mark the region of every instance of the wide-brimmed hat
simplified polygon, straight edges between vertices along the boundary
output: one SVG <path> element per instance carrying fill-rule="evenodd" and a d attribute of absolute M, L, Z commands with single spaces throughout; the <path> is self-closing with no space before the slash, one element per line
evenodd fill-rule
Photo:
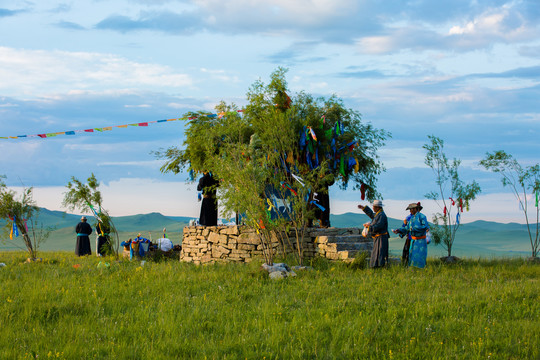
<path fill-rule="evenodd" d="M 383 208 L 382 207 L 384 206 L 381 200 L 374 200 L 372 205 L 375 206 Z"/>
<path fill-rule="evenodd" d="M 423 208 L 420 203 L 420 202 L 416 203 L 412 203 L 407 206 L 406 210 L 414 209 L 415 208 L 419 210 L 417 211 L 421 211 Z"/>

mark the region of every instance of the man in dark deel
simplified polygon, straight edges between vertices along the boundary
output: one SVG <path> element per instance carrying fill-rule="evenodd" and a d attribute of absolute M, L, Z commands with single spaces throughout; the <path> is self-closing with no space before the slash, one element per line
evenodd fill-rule
<path fill-rule="evenodd" d="M 199 181 L 197 188 L 198 191 L 202 191 L 203 195 L 199 223 L 200 225 L 209 226 L 217 226 L 218 210 L 218 204 L 216 194 L 216 189 L 219 184 L 208 171 L 205 171 Z"/>
<path fill-rule="evenodd" d="M 96 226 L 97 237 L 96 246 L 96 250 L 97 256 L 105 256 L 110 249 L 110 238 L 109 234 L 110 230 L 105 217 L 100 214 L 100 219 Z"/>
<path fill-rule="evenodd" d="M 82 215 L 81 222 L 77 224 L 75 230 L 77 234 L 77 240 L 76 244 L 75 253 L 78 256 L 91 255 L 91 251 L 89 235 L 92 233 L 92 228 L 87 222 L 87 218 Z"/>
<path fill-rule="evenodd" d="M 370 259 L 370 267 L 375 268 L 384 266 L 388 260 L 389 244 L 388 240 L 389 238 L 387 217 L 383 210 L 383 203 L 379 200 L 375 200 L 373 203 L 373 212 L 368 206 L 358 205 L 359 209 L 363 210 L 366 215 L 372 220 L 369 226 L 369 232 L 373 240 L 373 248 Z"/>

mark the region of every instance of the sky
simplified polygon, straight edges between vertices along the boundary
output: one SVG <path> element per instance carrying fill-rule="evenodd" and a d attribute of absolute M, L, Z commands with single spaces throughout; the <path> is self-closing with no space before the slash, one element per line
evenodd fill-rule
<path fill-rule="evenodd" d="M 338 95 L 348 107 L 361 112 L 364 121 L 393 134 L 378 154 L 386 169 L 377 183 L 390 217 L 404 218 L 408 202 L 424 202 L 426 216 L 440 209 L 425 198 L 425 194 L 436 189 L 434 173 L 423 163 L 428 134 L 444 139 L 447 157 L 461 159 L 462 180 L 479 182 L 483 192 L 462 216 L 463 223 L 480 219 L 503 222 L 525 222 L 515 199 L 496 176 L 477 165 L 487 152 L 504 149 L 525 166 L 540 162 L 540 2 L 536 0 L 413 0 L 409 1 L 341 0 L 153 0 L 0 1 L 0 138 L 89 129 L 177 118 L 189 111 L 212 111 L 221 100 L 243 106 L 249 86 L 259 79 L 267 82 L 271 73 L 279 66 L 288 67 L 287 80 L 292 94 L 302 91 L 318 96 Z M 41 138 L 0 139 L 0 172 L 11 189 L 33 186 L 37 205 L 53 210 L 66 210 L 61 204 L 66 185 L 72 176 L 84 180 L 93 172 L 100 181 L 106 208 L 115 216 L 157 212 L 167 215 L 198 217 L 199 209 L 195 185 L 187 182 L 187 174 L 161 174 L 161 162 L 151 152 L 183 144 L 183 121 L 170 121 L 142 127 L 114 128 L 110 131 Z M 360 193 L 331 187 L 331 213 L 359 212 Z"/>

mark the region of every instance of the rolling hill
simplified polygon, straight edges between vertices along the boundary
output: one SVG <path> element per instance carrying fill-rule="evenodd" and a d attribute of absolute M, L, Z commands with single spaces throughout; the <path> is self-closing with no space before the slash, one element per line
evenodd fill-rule
<path fill-rule="evenodd" d="M 525 224 L 510 223 L 506 224 L 486 221 L 476 221 L 461 226 L 456 238 L 452 253 L 457 256 L 466 257 L 478 257 L 489 258 L 493 257 L 530 256 L 530 242 Z M 175 244 L 181 243 L 183 228 L 189 224 L 190 217 L 170 217 L 154 212 L 154 213 L 115 217 L 114 222 L 118 230 L 121 241 L 136 237 L 138 233 L 147 238 L 157 239 L 162 236 L 162 229 L 167 227 L 167 234 Z M 46 242 L 41 245 L 40 250 L 73 250 L 75 245 L 74 228 L 81 216 L 42 208 L 39 213 L 38 224 L 54 228 Z M 331 214 L 331 224 L 335 227 L 360 227 L 369 220 L 365 214 L 346 213 L 338 215 Z M 392 255 L 400 256 L 404 240 L 391 233 L 390 248 Z M 6 235 L 1 235 L 4 241 L 0 242 L 0 251 L 20 249 L 21 241 L 4 240 Z M 447 253 L 442 247 L 431 244 L 428 248 L 428 256 L 443 256 Z M 389 218 L 389 230 L 401 227 L 402 220 Z M 95 236 L 91 235 L 92 248 L 95 248 L 94 240 Z M 94 224 L 94 217 L 89 217 L 89 223 Z"/>

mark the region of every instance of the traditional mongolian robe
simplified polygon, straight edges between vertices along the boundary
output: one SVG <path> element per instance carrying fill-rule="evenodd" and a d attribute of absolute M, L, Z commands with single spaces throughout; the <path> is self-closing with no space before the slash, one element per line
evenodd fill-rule
<path fill-rule="evenodd" d="M 369 233 L 373 240 L 373 248 L 370 260 L 370 267 L 374 268 L 383 266 L 387 263 L 388 259 L 389 244 L 388 223 L 387 217 L 382 209 L 375 213 L 367 206 L 363 210 L 372 220 L 369 225 Z"/>
<path fill-rule="evenodd" d="M 419 212 L 414 215 L 411 215 L 407 223 L 397 230 L 400 236 L 410 236 L 411 242 L 409 253 L 409 266 L 414 266 L 420 268 L 424 268 L 426 264 L 427 252 L 426 233 L 429 228 L 429 224 L 425 215 Z"/>
<path fill-rule="evenodd" d="M 207 173 L 202 177 L 200 179 L 197 188 L 198 191 L 202 191 L 203 195 L 199 223 L 200 225 L 209 226 L 217 226 L 218 210 L 218 204 L 216 196 L 216 188 L 219 184 L 219 182 L 213 178 L 211 174 Z"/>
<path fill-rule="evenodd" d="M 402 251 L 402 265 L 408 265 L 409 261 L 409 254 L 411 241 L 411 237 L 410 234 L 403 234 L 399 233 L 400 237 L 406 236 L 406 240 Z M 407 225 L 412 215 L 408 215 L 404 221 L 404 225 L 403 226 Z"/>
<path fill-rule="evenodd" d="M 317 197 L 318 203 L 322 208 L 315 206 L 315 217 L 320 220 L 321 227 L 331 227 L 330 220 L 330 206 L 329 191 L 329 187 L 334 184 L 334 180 L 330 180 L 332 181 L 323 182 L 317 192 Z"/>
<path fill-rule="evenodd" d="M 75 230 L 77 234 L 77 240 L 76 244 L 75 253 L 78 256 L 91 255 L 91 251 L 89 235 L 92 233 L 92 229 L 90 225 L 86 222 L 81 222 L 76 226 Z"/>

